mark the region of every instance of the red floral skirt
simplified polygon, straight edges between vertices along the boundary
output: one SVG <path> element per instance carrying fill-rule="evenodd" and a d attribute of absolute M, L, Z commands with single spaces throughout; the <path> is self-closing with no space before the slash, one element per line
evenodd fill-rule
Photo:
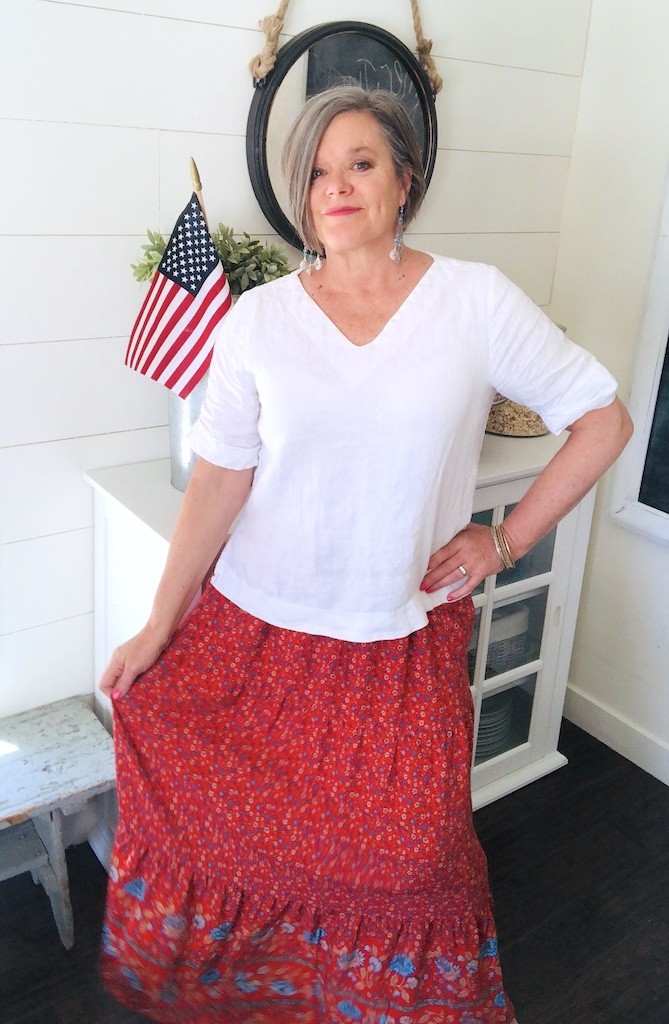
<path fill-rule="evenodd" d="M 503 989 L 484 855 L 473 830 L 470 794 L 472 708 L 465 660 L 474 612 L 470 600 L 435 609 L 428 626 L 402 639 L 360 644 L 273 627 L 239 609 L 210 586 L 163 656 L 114 707 L 120 817 L 112 859 L 101 959 L 104 981 L 122 1003 L 158 1022 L 243 1024 L 508 1024 L 515 1015 Z"/>

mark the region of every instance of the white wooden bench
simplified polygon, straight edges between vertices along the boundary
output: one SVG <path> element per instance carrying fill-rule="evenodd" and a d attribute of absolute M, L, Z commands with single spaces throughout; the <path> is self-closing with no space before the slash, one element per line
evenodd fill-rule
<path fill-rule="evenodd" d="M 49 897 L 60 937 L 67 950 L 74 944 L 74 931 L 63 836 L 63 817 L 81 810 L 91 798 L 113 788 L 115 784 L 113 741 L 94 713 L 82 698 L 69 698 L 0 720 L 0 881 L 30 870 L 35 881 L 42 884 Z"/>

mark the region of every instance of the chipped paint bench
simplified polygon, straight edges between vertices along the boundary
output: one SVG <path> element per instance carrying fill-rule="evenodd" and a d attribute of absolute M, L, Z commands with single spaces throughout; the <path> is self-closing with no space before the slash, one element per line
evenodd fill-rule
<path fill-rule="evenodd" d="M 49 897 L 60 937 L 67 950 L 74 944 L 74 931 L 63 837 L 63 818 L 82 809 L 90 799 L 113 788 L 115 784 L 113 740 L 84 699 L 75 697 L 62 700 L 16 715 L 0 719 L 0 881 L 30 870 L 34 881 L 42 884 Z"/>

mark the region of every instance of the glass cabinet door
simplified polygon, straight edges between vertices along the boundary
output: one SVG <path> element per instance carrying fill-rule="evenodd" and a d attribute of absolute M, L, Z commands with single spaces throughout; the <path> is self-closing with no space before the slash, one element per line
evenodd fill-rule
<path fill-rule="evenodd" d="M 478 765 L 528 742 L 529 740 L 537 677 L 535 673 L 524 677 L 501 690 L 483 696 L 480 711 L 474 763 Z"/>
<path fill-rule="evenodd" d="M 474 778 L 489 776 L 488 764 L 497 758 L 513 756 L 519 763 L 529 756 L 532 724 L 543 667 L 542 653 L 556 534 L 555 529 L 511 569 L 488 578 L 473 594 L 477 613 L 468 652 L 468 668 L 476 715 L 476 740 L 474 756 Z M 476 513 L 475 521 L 486 525 L 503 520 L 515 506 L 506 504 Z"/>
<path fill-rule="evenodd" d="M 501 574 L 497 585 L 505 585 L 538 576 L 551 571 L 556 534 L 555 529 L 535 545 L 527 555 L 517 561 L 514 567 Z M 506 518 L 516 505 L 512 504 L 505 507 L 503 518 Z"/>
<path fill-rule="evenodd" d="M 487 679 L 518 668 L 539 658 L 545 617 L 548 588 L 544 586 L 535 593 L 502 603 L 495 603 L 492 612 L 486 655 L 485 679 Z"/>
<path fill-rule="evenodd" d="M 594 488 L 554 529 L 511 569 L 488 576 L 472 595 L 476 614 L 467 660 L 474 715 L 475 743 L 472 758 L 472 791 L 474 807 L 481 807 L 567 763 L 557 746 L 567 681 L 568 669 L 595 495 Z M 474 497 L 474 521 L 483 525 L 500 524 L 509 516 L 559 445 L 558 439 L 494 439 L 483 452 L 482 467 Z"/>

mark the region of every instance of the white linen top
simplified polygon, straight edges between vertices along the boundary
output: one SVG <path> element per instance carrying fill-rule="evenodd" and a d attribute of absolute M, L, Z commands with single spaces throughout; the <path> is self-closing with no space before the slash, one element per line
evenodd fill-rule
<path fill-rule="evenodd" d="M 220 324 L 203 408 L 188 438 L 194 451 L 214 464 L 235 469 L 256 467 L 251 493 L 217 565 L 212 584 L 241 608 L 274 625 L 359 642 L 402 637 L 427 624 L 427 611 L 443 602 L 452 585 L 429 595 L 418 590 L 430 556 L 471 520 L 478 461 L 491 402 L 496 391 L 537 411 L 555 434 L 586 412 L 612 402 L 617 383 L 590 353 L 571 342 L 529 298 L 494 267 L 435 256 L 433 264 L 375 339 L 362 347 L 351 344 L 308 295 L 296 273 L 245 293 Z"/>

